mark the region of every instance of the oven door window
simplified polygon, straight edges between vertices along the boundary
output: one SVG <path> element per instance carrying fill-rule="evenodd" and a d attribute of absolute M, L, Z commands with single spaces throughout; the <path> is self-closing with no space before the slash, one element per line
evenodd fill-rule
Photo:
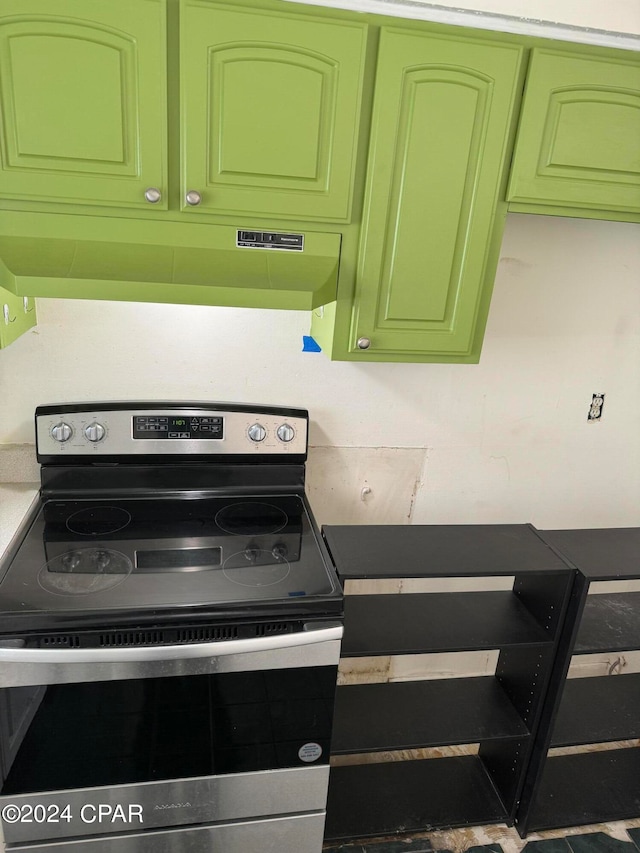
<path fill-rule="evenodd" d="M 330 735 L 337 666 L 307 668 L 13 688 L 0 690 L 0 740 L 3 784 L 0 794 L 7 795 L 216 775 L 328 763 Z"/>

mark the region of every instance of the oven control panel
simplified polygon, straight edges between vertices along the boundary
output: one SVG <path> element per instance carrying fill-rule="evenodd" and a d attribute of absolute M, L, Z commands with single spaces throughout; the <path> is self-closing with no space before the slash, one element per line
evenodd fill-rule
<path fill-rule="evenodd" d="M 41 406 L 36 410 L 36 442 L 39 456 L 77 456 L 208 455 L 307 455 L 308 413 L 304 410 L 275 407 L 246 407 L 235 404 L 205 407 L 197 404 L 181 407 L 171 404 L 142 404 L 138 406 L 120 404 L 78 404 L 75 408 L 71 405 Z"/>
<path fill-rule="evenodd" d="M 133 420 L 133 438 L 136 440 L 161 439 L 193 440 L 197 439 L 208 440 L 221 440 L 224 436 L 224 418 L 220 415 L 180 415 L 134 415 Z"/>

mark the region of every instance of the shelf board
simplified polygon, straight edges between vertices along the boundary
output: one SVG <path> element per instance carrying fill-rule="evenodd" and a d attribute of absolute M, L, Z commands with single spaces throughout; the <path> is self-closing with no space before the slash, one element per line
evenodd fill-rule
<path fill-rule="evenodd" d="M 345 632 L 342 645 L 342 657 L 373 655 L 404 654 L 500 648 L 519 645 L 551 644 L 552 639 L 511 591 L 476 592 L 381 595 L 346 595 L 345 600 Z"/>
<path fill-rule="evenodd" d="M 530 524 L 507 524 L 503 525 L 329 525 L 323 526 L 323 534 L 332 555 L 341 579 L 422 578 L 450 576 L 475 577 L 569 570 L 567 564 L 544 542 Z"/>
<path fill-rule="evenodd" d="M 640 551 L 640 528 L 600 528 L 598 529 L 584 529 L 539 531 L 542 538 L 560 551 L 570 562 L 576 566 L 589 581 L 640 578 L 640 563 L 637 558 Z"/>
<path fill-rule="evenodd" d="M 533 816 L 528 828 L 531 831 L 628 819 L 640 816 L 640 747 L 625 748 L 550 757 L 547 761 Z"/>
<path fill-rule="evenodd" d="M 565 685 L 559 711 L 553 731 L 552 746 L 563 746 L 640 738 L 640 672 L 623 675 L 568 679 Z"/>
<path fill-rule="evenodd" d="M 586 602 L 574 650 L 574 654 L 581 654 L 605 651 L 622 651 L 640 648 L 640 592 L 623 592 L 588 595 Z"/>
<path fill-rule="evenodd" d="M 491 676 L 388 683 L 338 686 L 333 728 L 332 753 L 341 754 L 407 749 L 430 746 L 472 743 L 501 738 L 523 738 L 529 735 L 527 728 L 495 678 Z"/>
<path fill-rule="evenodd" d="M 325 838 L 329 840 L 341 840 L 450 827 L 505 822 L 508 818 L 503 806 L 480 759 L 476 756 L 455 756 L 457 757 L 356 765 L 331 768 Z"/>

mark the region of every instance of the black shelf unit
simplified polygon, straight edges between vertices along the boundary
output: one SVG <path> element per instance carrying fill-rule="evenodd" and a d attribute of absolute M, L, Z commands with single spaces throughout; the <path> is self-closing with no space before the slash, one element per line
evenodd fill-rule
<path fill-rule="evenodd" d="M 591 583 L 640 579 L 640 528 L 608 528 L 601 529 L 540 531 L 540 535 L 570 563 L 579 569 L 542 714 L 539 731 L 516 819 L 516 825 L 522 837 L 533 831 L 640 817 L 640 747 L 618 744 L 640 738 L 640 673 L 573 678 L 566 678 L 574 656 L 593 653 L 629 651 L 640 648 L 640 592 L 592 592 Z M 565 754 L 548 754 L 555 747 L 585 747 Z"/>
<path fill-rule="evenodd" d="M 628 592 L 626 593 L 602 593 L 587 598 L 582 616 L 574 650 L 574 654 L 584 654 L 598 652 L 635 650 L 640 648 L 640 592 Z M 638 556 L 639 564 L 633 569 L 640 578 L 640 553 Z"/>
<path fill-rule="evenodd" d="M 479 591 L 470 592 L 433 593 L 404 595 L 389 609 L 389 595 L 359 595 L 347 597 L 345 601 L 345 618 L 347 625 L 343 645 L 343 657 L 421 653 L 426 648 L 431 652 L 466 651 L 478 649 L 540 644 L 549 642 L 549 635 L 518 598 L 508 591 Z"/>
<path fill-rule="evenodd" d="M 326 838 L 348 839 L 374 835 L 383 836 L 434 828 L 504 822 L 505 808 L 481 760 L 476 756 L 459 756 L 449 758 L 356 765 L 331 769 Z"/>
<path fill-rule="evenodd" d="M 620 741 L 640 738 L 640 672 L 614 677 L 606 676 L 568 679 L 565 685 L 562 700 L 552 733 L 551 747 L 573 746 L 581 744 Z"/>
<path fill-rule="evenodd" d="M 359 684 L 338 687 L 334 716 L 334 734 L 331 747 L 334 754 L 347 754 L 473 743 L 487 740 L 528 737 L 530 731 L 494 677 L 469 677 L 394 683 L 392 691 L 387 683 Z"/>
<path fill-rule="evenodd" d="M 326 839 L 334 841 L 457 826 L 513 822 L 537 726 L 575 573 L 539 536 L 531 525 L 364 526 L 325 526 L 322 532 L 342 581 L 397 578 L 514 577 L 512 589 L 495 591 L 346 595 L 342 657 L 401 655 L 480 650 L 498 650 L 496 675 L 338 686 L 331 754 L 338 756 L 479 743 L 477 754 L 395 761 L 378 761 L 332 766 L 327 810 Z"/>
<path fill-rule="evenodd" d="M 542 830 L 629 819 L 640 815 L 640 749 L 630 748 L 552 757 L 548 758 L 543 779 L 539 789 L 536 802 L 535 823 L 530 830 Z"/>

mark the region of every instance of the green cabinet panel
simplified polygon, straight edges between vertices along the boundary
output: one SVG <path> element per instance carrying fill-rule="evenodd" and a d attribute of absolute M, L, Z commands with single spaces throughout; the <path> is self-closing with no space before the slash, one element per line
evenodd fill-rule
<path fill-rule="evenodd" d="M 304 219 L 345 221 L 349 218 L 356 152 L 367 26 L 359 23 L 326 20 L 240 7 L 229 7 L 204 0 L 185 0 L 181 6 L 180 77 L 181 81 L 182 209 L 198 213 L 248 213 Z M 188 192 L 196 191 L 202 200 L 192 207 L 185 200 Z"/>
<path fill-rule="evenodd" d="M 348 346 L 349 352 L 377 360 L 478 360 L 498 252 L 491 251 L 501 236 L 505 210 L 499 211 L 499 196 L 505 173 L 512 114 L 518 95 L 522 52 L 520 47 L 437 36 L 384 27 L 381 36 L 357 281 Z"/>
<path fill-rule="evenodd" d="M 153 186 L 163 192 L 167 184 L 166 125 L 166 67 L 165 0 L 109 0 L 108 4 L 76 0 L 4 0 L 0 8 L 0 174 L 0 197 L 30 201 L 61 202 L 148 208 L 144 190 Z M 162 199 L 157 206 L 167 206 Z"/>
<path fill-rule="evenodd" d="M 36 324 L 35 300 L 30 297 L 17 296 L 13 293 L 0 286 L 0 349 L 6 347 Z M 0 268 L 0 280 L 4 271 Z"/>
<path fill-rule="evenodd" d="M 510 201 L 567 207 L 640 213 L 640 58 L 613 59 L 609 56 L 585 55 L 535 49 L 533 53 L 518 133 L 508 194 Z"/>
<path fill-rule="evenodd" d="M 14 299 L 24 294 L 307 309 L 327 306 L 314 315 L 312 332 L 332 358 L 345 360 L 473 363 L 479 360 L 508 201 L 509 209 L 640 221 L 640 63 L 633 53 L 567 45 L 424 23 L 260 0 L 5 0 L 0 5 L 0 287 L 10 294 L 1 343 L 31 318 Z M 305 248 L 300 254 L 237 246 L 238 230 L 304 234 Z M 525 73 L 524 56 L 531 57 L 509 187 L 508 172 Z"/>

